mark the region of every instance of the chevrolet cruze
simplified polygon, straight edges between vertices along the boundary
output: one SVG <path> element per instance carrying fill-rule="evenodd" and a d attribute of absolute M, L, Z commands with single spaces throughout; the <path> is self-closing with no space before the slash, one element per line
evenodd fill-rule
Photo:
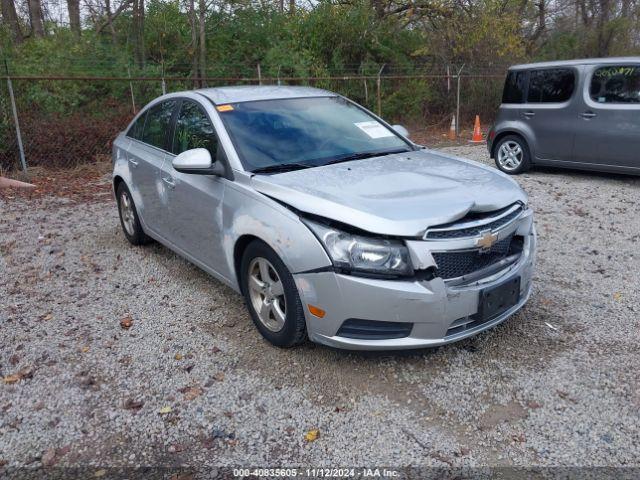
<path fill-rule="evenodd" d="M 402 126 L 391 126 L 359 105 L 334 93 L 312 87 L 248 86 L 205 89 L 164 95 L 147 105 L 113 143 L 113 184 L 124 234 L 134 246 L 155 239 L 242 294 L 258 331 L 276 346 L 293 346 L 308 339 L 327 345 L 350 349 L 403 349 L 441 345 L 468 337 L 502 322 L 524 305 L 530 295 L 536 240 L 533 216 L 524 191 L 508 176 L 488 166 L 424 148 L 411 142 Z"/>

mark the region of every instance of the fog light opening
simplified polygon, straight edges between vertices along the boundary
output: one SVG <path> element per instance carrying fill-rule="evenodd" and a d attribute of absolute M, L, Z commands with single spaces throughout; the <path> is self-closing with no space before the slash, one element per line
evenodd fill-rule
<path fill-rule="evenodd" d="M 323 318 L 325 316 L 326 312 L 322 309 L 316 306 L 309 304 L 307 306 L 310 313 L 315 316 L 319 318 Z"/>

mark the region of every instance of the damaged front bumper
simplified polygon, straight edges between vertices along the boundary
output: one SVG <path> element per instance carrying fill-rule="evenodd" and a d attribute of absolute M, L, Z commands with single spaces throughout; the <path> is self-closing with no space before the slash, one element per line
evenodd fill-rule
<path fill-rule="evenodd" d="M 303 304 L 319 305 L 326 312 L 323 318 L 314 317 L 305 307 L 308 334 L 311 341 L 339 348 L 358 350 L 382 350 L 409 349 L 439 346 L 466 338 L 497 325 L 519 310 L 527 301 L 531 292 L 531 282 L 535 260 L 536 236 L 533 225 L 524 237 L 522 253 L 517 261 L 483 278 L 457 282 L 446 281 L 438 277 L 430 280 L 410 279 L 375 279 L 342 274 L 331 271 L 298 274 L 294 276 Z M 518 278 L 519 291 L 516 302 L 492 317 L 478 318 L 483 293 Z"/>

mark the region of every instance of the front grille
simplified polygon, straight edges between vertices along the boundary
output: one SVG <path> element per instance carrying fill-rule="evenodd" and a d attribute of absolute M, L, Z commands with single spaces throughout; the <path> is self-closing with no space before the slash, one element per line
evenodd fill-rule
<path fill-rule="evenodd" d="M 348 319 L 342 325 L 337 333 L 337 336 L 354 339 L 373 340 L 395 339 L 407 337 L 410 335 L 414 323 L 399 322 L 377 321 L 357 319 Z"/>
<path fill-rule="evenodd" d="M 449 239 L 464 238 L 478 236 L 483 232 L 490 230 L 492 231 L 497 230 L 507 225 L 522 213 L 522 207 L 517 208 L 503 217 L 494 220 L 490 220 L 513 207 L 509 207 L 497 212 L 492 212 L 489 214 L 471 214 L 464 218 L 453 223 L 439 226 L 435 229 L 427 232 L 425 239 Z M 482 221 L 483 218 L 487 220 L 487 223 L 466 227 L 456 228 L 456 224 L 462 224 L 472 221 Z"/>
<path fill-rule="evenodd" d="M 470 274 L 474 272 L 490 266 L 505 258 L 510 252 L 514 236 L 511 235 L 506 238 L 497 242 L 489 250 L 472 250 L 441 252 L 435 252 L 432 254 L 437 266 L 437 275 L 446 280 L 459 277 Z"/>

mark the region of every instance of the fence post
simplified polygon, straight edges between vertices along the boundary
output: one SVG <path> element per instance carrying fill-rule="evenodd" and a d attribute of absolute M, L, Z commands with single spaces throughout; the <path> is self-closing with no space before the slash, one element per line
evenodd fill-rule
<path fill-rule="evenodd" d="M 258 81 L 259 85 L 262 85 L 261 67 L 261 66 L 259 62 L 258 61 L 257 67 Z"/>
<path fill-rule="evenodd" d="M 463 64 L 460 68 L 457 73 L 457 83 L 456 106 L 456 121 L 455 125 L 456 129 L 456 137 L 458 137 L 460 133 L 460 85 L 461 73 L 465 65 Z"/>
<path fill-rule="evenodd" d="M 162 90 L 162 94 L 165 95 L 166 93 L 165 71 L 164 64 L 164 60 L 161 65 L 161 73 L 162 81 L 161 79 Z"/>
<path fill-rule="evenodd" d="M 377 78 L 377 112 L 378 116 L 381 116 L 381 75 L 386 65 L 387 64 L 383 64 L 378 73 Z"/>
<path fill-rule="evenodd" d="M 23 172 L 26 174 L 27 172 L 27 167 L 24 150 L 19 122 L 13 88 L 11 79 L 9 73 L 8 63 L 5 58 L 5 68 L 7 76 L 7 82 L 10 98 L 14 123 L 16 132 L 16 135 L 19 151 L 20 160 Z"/>
<path fill-rule="evenodd" d="M 128 76 L 130 80 L 129 81 L 130 92 L 132 104 L 133 113 L 135 116 L 136 112 L 136 108 L 134 95 L 133 86 L 131 79 L 130 67 L 128 65 L 127 70 Z"/>

